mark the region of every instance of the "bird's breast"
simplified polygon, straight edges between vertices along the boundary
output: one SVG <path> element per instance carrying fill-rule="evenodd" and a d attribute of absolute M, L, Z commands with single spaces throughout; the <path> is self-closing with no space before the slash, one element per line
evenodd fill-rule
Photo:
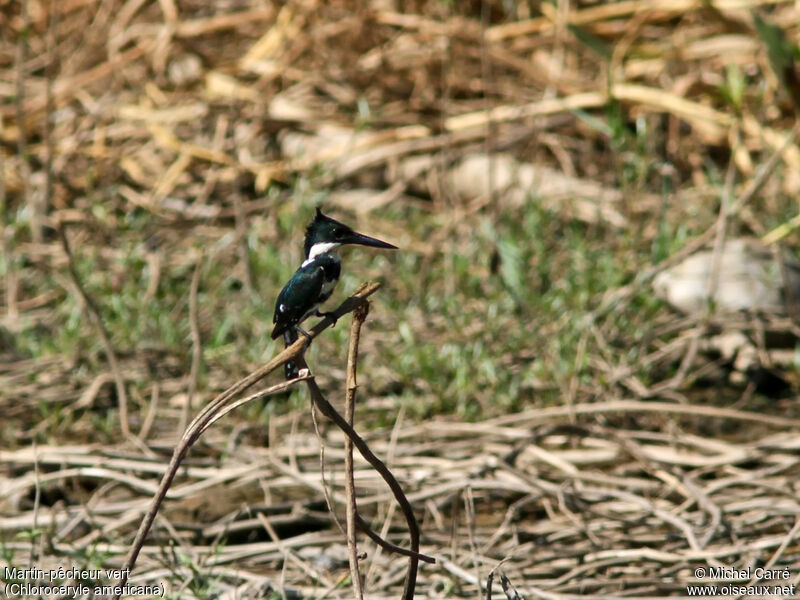
<path fill-rule="evenodd" d="M 326 279 L 323 282 L 320 294 L 323 300 L 327 299 L 332 293 L 334 289 L 338 282 L 338 276 L 329 278 L 326 275 Z"/>

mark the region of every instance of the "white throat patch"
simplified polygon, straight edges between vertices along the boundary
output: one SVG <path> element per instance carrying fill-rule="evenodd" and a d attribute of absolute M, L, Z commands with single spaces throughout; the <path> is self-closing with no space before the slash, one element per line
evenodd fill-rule
<path fill-rule="evenodd" d="M 321 254 L 329 252 L 339 247 L 341 244 L 333 242 L 326 242 L 322 243 L 316 243 L 311 247 L 308 258 L 302 263 L 302 266 L 305 266 L 314 260 L 315 257 Z"/>

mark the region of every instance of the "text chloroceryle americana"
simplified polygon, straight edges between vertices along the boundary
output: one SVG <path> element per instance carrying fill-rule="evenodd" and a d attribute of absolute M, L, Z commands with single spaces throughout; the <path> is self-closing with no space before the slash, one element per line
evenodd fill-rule
<path fill-rule="evenodd" d="M 396 250 L 396 246 L 356 232 L 348 226 L 325 215 L 317 208 L 316 215 L 307 228 L 305 238 L 305 257 L 304 261 L 278 295 L 275 308 L 273 321 L 275 325 L 271 334 L 272 340 L 283 334 L 286 347 L 296 340 L 299 332 L 310 340 L 310 335 L 300 327 L 300 323 L 310 316 L 326 317 L 330 314 L 318 311 L 318 306 L 330 297 L 339 279 L 341 267 L 340 259 L 336 251 L 339 246 L 353 244 Z M 285 365 L 285 373 L 287 380 L 297 376 L 297 366 L 289 360 Z"/>

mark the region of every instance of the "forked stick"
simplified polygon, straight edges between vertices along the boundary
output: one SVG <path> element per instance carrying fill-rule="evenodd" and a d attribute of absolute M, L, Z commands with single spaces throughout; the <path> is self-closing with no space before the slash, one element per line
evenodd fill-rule
<path fill-rule="evenodd" d="M 370 529 L 356 512 L 356 521 L 361 529 L 374 541 L 383 547 L 397 553 L 403 554 L 409 557 L 409 564 L 403 596 L 403 600 L 411 600 L 414 596 L 419 560 L 432 564 L 436 562 L 434 558 L 419 553 L 420 530 L 411 506 L 400 485 L 392 473 L 380 459 L 374 454 L 363 439 L 325 398 L 312 375 L 306 382 L 315 406 L 344 432 L 367 462 L 380 474 L 391 490 L 406 519 L 410 538 L 410 549 L 406 550 L 395 546 L 388 548 L 388 543 Z M 301 371 L 308 368 L 302 356 L 296 362 Z"/>
<path fill-rule="evenodd" d="M 304 338 L 300 338 L 264 365 L 226 390 L 205 406 L 189 425 L 175 448 L 171 459 L 157 491 L 135 537 L 120 579 L 115 587 L 114 600 L 119 600 L 153 522 L 182 461 L 190 448 L 210 425 L 223 415 L 242 403 L 235 399 L 241 394 L 290 359 L 302 358 L 307 342 Z M 321 321 L 309 332 L 312 339 L 335 323 L 336 319 L 354 310 L 379 289 L 380 283 L 365 283 L 360 286 L 353 295 L 342 303 L 333 313 L 333 318 L 327 317 Z M 256 396 L 261 397 L 283 391 L 309 377 L 304 376 L 273 386 Z"/>

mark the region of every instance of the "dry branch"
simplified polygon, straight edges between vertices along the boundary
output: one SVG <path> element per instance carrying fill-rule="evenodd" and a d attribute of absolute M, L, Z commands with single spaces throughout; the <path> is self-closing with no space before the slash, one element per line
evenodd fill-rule
<path fill-rule="evenodd" d="M 362 579 L 358 564 L 359 556 L 356 537 L 356 530 L 357 500 L 354 476 L 353 449 L 353 441 L 347 436 L 345 442 L 345 463 L 346 534 L 349 553 L 348 557 L 354 595 L 357 600 L 362 600 L 364 596 L 362 585 Z M 355 401 L 357 386 L 358 351 L 360 338 L 361 328 L 369 310 L 368 302 L 354 311 L 350 334 L 350 343 L 348 348 L 345 405 L 345 420 L 350 427 L 354 426 Z"/>
<path fill-rule="evenodd" d="M 380 475 L 389 487 L 406 520 L 410 538 L 410 549 L 406 550 L 398 548 L 384 540 L 370 529 L 355 512 L 355 520 L 373 541 L 390 551 L 409 556 L 409 564 L 403 594 L 403 600 L 412 600 L 415 592 L 419 560 L 429 563 L 436 563 L 434 558 L 419 553 L 420 532 L 418 524 L 409 501 L 395 477 L 382 461 L 376 456 L 363 439 L 326 399 L 316 382 L 315 377 L 307 378 L 307 383 L 313 403 L 321 412 L 338 426 L 366 460 Z M 300 369 L 307 368 L 304 360 L 302 356 L 297 362 Z"/>
<path fill-rule="evenodd" d="M 288 360 L 300 357 L 305 350 L 307 342 L 303 337 L 285 349 L 266 364 L 229 388 L 201 410 L 183 434 L 179 443 L 176 447 L 157 491 L 133 542 L 119 586 L 124 587 L 129 574 L 132 570 L 145 539 L 182 461 L 193 444 L 214 421 L 233 408 L 237 396 L 265 377 Z M 313 339 L 335 322 L 341 316 L 356 309 L 362 302 L 379 288 L 380 284 L 369 284 L 365 283 L 332 313 L 333 318 L 328 316 L 308 332 Z M 261 395 L 278 393 L 307 378 L 300 377 L 271 387 Z"/>

